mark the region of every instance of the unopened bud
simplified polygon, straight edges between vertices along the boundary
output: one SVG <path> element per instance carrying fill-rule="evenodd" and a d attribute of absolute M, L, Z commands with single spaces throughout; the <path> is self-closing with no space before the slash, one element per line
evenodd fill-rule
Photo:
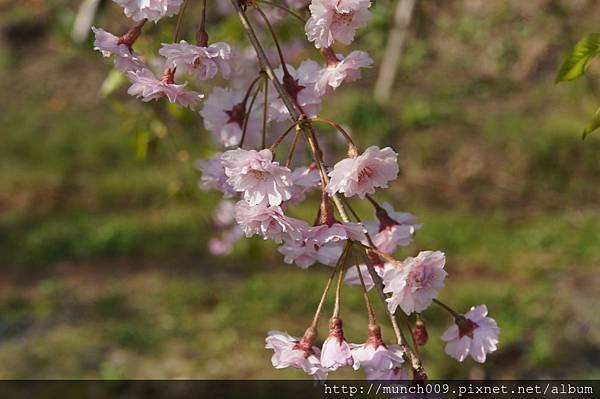
<path fill-rule="evenodd" d="M 424 346 L 427 343 L 428 339 L 428 334 L 425 323 L 420 319 L 417 319 L 416 324 L 415 322 L 415 327 L 412 332 L 415 343 L 420 346 Z"/>

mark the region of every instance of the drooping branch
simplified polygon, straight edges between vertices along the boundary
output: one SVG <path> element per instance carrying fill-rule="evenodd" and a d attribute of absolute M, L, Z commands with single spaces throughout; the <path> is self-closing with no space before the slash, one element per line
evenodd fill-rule
<path fill-rule="evenodd" d="M 259 62 L 273 84 L 288 111 L 293 122 L 296 124 L 305 117 L 302 110 L 289 94 L 281 82 L 279 82 L 267 57 L 264 49 L 238 0 L 230 0 L 239 17 L 250 42 L 257 54 Z M 423 368 L 418 358 L 406 344 L 406 340 L 402 336 L 402 332 L 397 323 L 395 318 L 387 309 L 381 281 L 375 272 L 372 264 L 366 263 L 371 275 L 376 282 L 375 287 L 383 301 L 388 315 L 393 327 L 398 341 L 405 350 L 414 371 L 421 375 L 425 375 Z M 316 135 L 313 127 L 309 126 L 305 132 L 305 137 L 307 141 L 319 168 L 324 189 L 329 180 L 327 176 L 324 172 L 324 167 L 321 153 L 316 140 Z M 334 194 L 332 199 L 343 221 L 347 223 L 350 220 L 339 197 Z"/>

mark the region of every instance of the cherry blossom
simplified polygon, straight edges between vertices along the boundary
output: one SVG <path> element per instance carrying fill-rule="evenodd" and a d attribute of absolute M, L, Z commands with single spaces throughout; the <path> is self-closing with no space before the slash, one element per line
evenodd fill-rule
<path fill-rule="evenodd" d="M 112 34 L 102 29 L 93 27 L 91 28 L 95 36 L 94 46 L 94 50 L 100 51 L 103 56 L 106 57 L 114 56 L 114 63 L 116 68 L 124 72 L 140 70 L 146 66 L 144 64 L 136 53 L 131 50 L 130 46 L 124 43 L 123 39 Z"/>
<path fill-rule="evenodd" d="M 397 161 L 397 155 L 392 149 L 388 147 L 381 149 L 376 146 L 371 146 L 362 154 L 354 158 L 347 158 L 335 164 L 334 168 L 329 174 L 331 179 L 327 187 L 327 192 L 332 195 L 336 193 L 342 193 L 347 197 L 357 195 L 364 200 L 366 194 L 373 194 L 376 187 L 388 187 L 388 182 L 396 178 L 399 171 L 399 167 Z"/>
<path fill-rule="evenodd" d="M 300 368 L 309 375 L 313 376 L 315 379 L 322 380 L 327 377 L 327 372 L 322 366 L 319 359 L 320 354 L 320 350 L 308 340 L 295 337 L 281 331 L 269 331 L 265 340 L 266 343 L 265 348 L 275 350 L 271 360 L 273 367 L 278 369 L 290 367 Z"/>
<path fill-rule="evenodd" d="M 242 200 L 235 205 L 234 216 L 237 222 L 246 235 L 246 237 L 250 237 L 256 234 L 261 235 L 266 239 L 270 239 L 280 244 L 283 240 L 293 240 L 302 238 L 302 231 L 308 228 L 308 224 L 301 220 L 292 218 L 285 216 L 282 209 L 278 206 L 268 206 L 261 204 L 252 206 L 247 202 Z"/>
<path fill-rule="evenodd" d="M 222 192 L 226 198 L 235 195 L 236 191 L 227 182 L 228 178 L 225 173 L 225 170 L 221 162 L 222 152 L 217 152 L 214 156 L 206 160 L 201 160 L 196 163 L 196 167 L 202 174 L 199 185 L 202 188 L 206 190 L 217 190 Z"/>
<path fill-rule="evenodd" d="M 369 326 L 369 334 L 367 340 L 364 344 L 351 344 L 352 354 L 354 361 L 353 369 L 357 370 L 361 367 L 367 370 L 375 370 L 382 371 L 391 370 L 400 366 L 403 362 L 403 349 L 398 345 L 385 345 L 381 337 L 381 332 L 379 326 Z"/>
<path fill-rule="evenodd" d="M 242 136 L 244 121 L 246 110 L 244 103 L 245 92 L 241 90 L 233 90 L 216 87 L 206 100 L 200 114 L 203 118 L 204 126 L 207 130 L 214 134 L 216 140 L 226 147 L 239 145 Z M 256 112 L 251 112 L 246 127 L 246 136 L 257 136 L 262 125 L 260 113 Z M 254 107 L 261 107 L 261 100 L 258 100 Z"/>
<path fill-rule="evenodd" d="M 212 215 L 213 222 L 216 228 L 223 228 L 232 225 L 234 221 L 234 212 L 236 204 L 234 202 L 227 200 L 221 200 L 215 208 Z"/>
<path fill-rule="evenodd" d="M 444 269 L 445 261 L 445 256 L 443 252 L 437 251 L 424 251 L 419 253 L 417 257 L 410 257 L 403 261 L 401 265 L 386 270 L 383 276 L 384 292 L 393 294 L 387 299 L 389 311 L 394 314 L 398 305 L 408 315 L 415 311 L 420 312 L 424 310 L 429 306 L 439 290 L 444 286 L 444 280 L 447 274 Z"/>
<path fill-rule="evenodd" d="M 279 248 L 279 252 L 284 255 L 284 261 L 289 264 L 294 263 L 302 268 L 307 268 L 317 262 L 325 265 L 334 266 L 342 254 L 345 241 L 351 239 L 359 241 L 364 238 L 364 233 L 361 225 L 354 223 L 335 223 L 330 226 L 324 224 L 311 227 L 305 229 L 301 240 L 288 241 Z"/>
<path fill-rule="evenodd" d="M 273 154 L 268 148 L 260 151 L 252 150 L 237 149 L 227 151 L 220 157 L 228 178 L 227 182 L 238 192 L 243 192 L 244 199 L 252 206 L 260 204 L 278 205 L 291 198 L 291 171 L 286 167 L 280 166 L 278 162 L 272 162 Z"/>
<path fill-rule="evenodd" d="M 163 17 L 169 17 L 174 15 L 178 12 L 183 0 L 112 0 L 123 8 L 125 15 L 135 21 L 139 21 L 146 19 L 156 22 Z"/>
<path fill-rule="evenodd" d="M 462 316 L 459 315 L 456 319 L 456 323 L 449 327 L 442 336 L 441 339 L 447 342 L 445 352 L 450 356 L 461 362 L 469 355 L 476 361 L 480 363 L 485 363 L 487 353 L 494 352 L 497 348 L 499 332 L 500 331 L 495 320 L 487 316 L 488 312 L 486 305 L 480 305 L 472 308 Z"/>
<path fill-rule="evenodd" d="M 338 318 L 332 318 L 330 322 L 330 331 L 328 337 L 323 344 L 321 355 L 321 366 L 331 371 L 334 371 L 342 367 L 352 366 L 354 362 L 349 344 L 346 341 L 344 337 L 342 325 L 342 320 Z"/>
<path fill-rule="evenodd" d="M 219 256 L 230 255 L 233 251 L 234 245 L 243 235 L 242 231 L 236 224 L 226 229 L 220 230 L 219 234 L 209 240 L 208 247 L 209 251 L 214 255 Z"/>
<path fill-rule="evenodd" d="M 321 98 L 317 91 L 315 83 L 320 67 L 314 60 L 304 60 L 297 69 L 287 64 L 288 78 L 284 80 L 284 71 L 281 66 L 274 71 L 277 78 L 282 81 L 286 89 L 292 97 L 302 108 L 307 116 L 315 116 L 320 109 L 321 103 Z M 273 98 L 270 102 L 269 109 L 269 118 L 277 121 L 281 121 L 289 119 L 289 112 L 284 103 L 277 95 L 274 87 L 271 87 L 269 91 Z"/>
<path fill-rule="evenodd" d="M 331 46 L 335 40 L 347 45 L 354 40 L 356 30 L 365 26 L 371 17 L 369 0 L 312 0 L 310 7 L 311 16 L 308 20 L 305 26 L 306 35 L 309 41 L 314 42 L 316 48 L 325 48 Z"/>
<path fill-rule="evenodd" d="M 336 89 L 345 81 L 352 82 L 361 78 L 360 68 L 370 67 L 374 62 L 365 51 L 353 51 L 345 58 L 341 55 L 334 55 L 331 50 L 328 52 L 323 52 L 331 55 L 327 56 L 327 65 L 322 69 L 319 72 L 316 82 L 317 93 L 322 96 L 326 93 L 328 88 Z"/>
<path fill-rule="evenodd" d="M 363 223 L 378 250 L 387 254 L 391 254 L 396 250 L 397 246 L 407 246 L 411 244 L 415 231 L 422 226 L 416 223 L 417 218 L 413 214 L 401 212 L 396 212 L 389 203 L 385 203 L 376 208 L 375 215 L 378 221 L 368 221 Z"/>
<path fill-rule="evenodd" d="M 185 89 L 186 84 L 175 84 L 172 71 L 168 69 L 161 80 L 158 80 L 152 72 L 145 68 L 137 71 L 130 71 L 126 74 L 132 84 L 128 90 L 128 94 L 142 99 L 142 101 L 147 102 L 166 96 L 170 102 L 178 104 L 185 107 L 194 108 L 197 104 L 204 96 L 194 91 Z"/>
<path fill-rule="evenodd" d="M 202 80 L 212 79 L 217 73 L 219 68 L 224 78 L 229 78 L 231 71 L 230 63 L 232 56 L 232 50 L 229 44 L 222 42 L 214 43 L 206 47 L 198 46 L 190 44 L 183 40 L 179 43 L 167 44 L 163 44 L 159 52 L 160 55 L 166 58 L 166 65 L 170 68 L 177 68 L 178 72 L 188 73 L 193 74 Z"/>

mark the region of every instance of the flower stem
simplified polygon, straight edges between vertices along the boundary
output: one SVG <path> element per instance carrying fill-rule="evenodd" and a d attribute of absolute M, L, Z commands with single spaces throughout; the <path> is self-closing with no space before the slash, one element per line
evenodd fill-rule
<path fill-rule="evenodd" d="M 344 137 L 347 142 L 349 146 L 349 153 L 353 152 L 353 153 L 357 155 L 358 151 L 356 146 L 349 133 L 338 123 L 332 120 L 322 117 L 317 116 L 309 118 L 311 119 L 309 120 L 322 122 L 328 124 L 336 129 Z"/>
<path fill-rule="evenodd" d="M 369 321 L 369 325 L 376 325 L 377 323 L 372 304 L 368 295 L 368 291 L 365 284 L 359 264 L 358 259 L 355 258 L 356 267 L 359 277 L 363 291 L 363 297 L 364 297 L 367 309 Z"/>
<path fill-rule="evenodd" d="M 244 120 L 242 132 L 242 136 L 240 142 L 239 147 L 242 148 L 246 136 L 247 128 L 247 127 L 253 108 L 255 102 L 258 94 L 260 90 L 259 86 L 255 91 L 252 97 L 246 114 Z"/>
<path fill-rule="evenodd" d="M 301 123 L 300 121 L 293 124 L 276 139 L 272 144 L 270 148 L 271 152 L 274 152 L 276 149 L 287 136 L 294 128 L 298 127 L 299 123 Z"/>
<path fill-rule="evenodd" d="M 263 150 L 266 146 L 266 132 L 267 128 L 268 110 L 268 84 L 269 86 L 268 80 L 265 75 L 264 84 L 264 98 L 263 111 L 262 130 L 261 147 Z"/>
<path fill-rule="evenodd" d="M 274 7 L 278 8 L 285 11 L 303 23 L 306 23 L 306 20 L 301 16 L 297 13 L 289 8 L 279 4 L 273 2 L 262 0 L 258 0 L 259 3 L 265 4 Z"/>
<path fill-rule="evenodd" d="M 197 31 L 196 35 L 197 45 L 203 47 L 208 47 L 208 34 L 206 30 L 206 24 L 207 4 L 207 0 L 203 0 L 203 5 L 200 25 Z"/>
<path fill-rule="evenodd" d="M 179 13 L 173 38 L 173 43 L 177 43 L 178 42 L 182 24 L 184 14 L 185 14 L 186 9 L 189 2 L 188 0 L 184 0 L 184 1 Z"/>
<path fill-rule="evenodd" d="M 456 318 L 456 317 L 461 316 L 458 312 L 455 311 L 447 305 L 437 299 L 434 298 L 433 301 L 435 303 L 441 307 L 445 310 L 449 312 L 452 316 Z"/>
<path fill-rule="evenodd" d="M 340 266 L 340 268 L 338 276 L 337 286 L 336 287 L 335 298 L 333 314 L 332 318 L 339 318 L 340 309 L 341 289 L 343 279 L 345 270 L 344 265 L 345 267 L 345 262 L 343 262 Z M 349 253 L 350 249 L 348 249 Z"/>
<path fill-rule="evenodd" d="M 310 327 L 316 329 L 320 315 L 322 311 L 326 297 L 333 281 L 334 276 L 340 267 L 345 261 L 349 247 L 348 243 L 344 248 L 344 249 L 334 269 L 327 282 L 319 303 L 316 310 L 312 323 Z"/>
<path fill-rule="evenodd" d="M 297 124 L 296 126 L 296 132 L 293 138 L 292 144 L 290 146 L 287 159 L 286 162 L 286 167 L 290 169 L 291 165 L 295 151 L 297 144 L 299 138 L 301 134 Z"/>
<path fill-rule="evenodd" d="M 272 37 L 274 42 L 280 59 L 281 65 L 285 75 L 289 75 L 289 74 L 282 50 L 274 30 L 266 15 L 258 5 L 255 6 L 256 11 L 260 14 L 265 23 Z"/>

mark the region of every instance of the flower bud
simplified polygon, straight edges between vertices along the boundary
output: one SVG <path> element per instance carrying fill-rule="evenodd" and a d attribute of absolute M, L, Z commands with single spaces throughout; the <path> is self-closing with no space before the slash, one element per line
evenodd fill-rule
<path fill-rule="evenodd" d="M 427 343 L 428 339 L 428 334 L 425 323 L 420 319 L 417 319 L 416 324 L 415 322 L 415 327 L 412 332 L 415 343 L 419 346 L 423 346 Z"/>

